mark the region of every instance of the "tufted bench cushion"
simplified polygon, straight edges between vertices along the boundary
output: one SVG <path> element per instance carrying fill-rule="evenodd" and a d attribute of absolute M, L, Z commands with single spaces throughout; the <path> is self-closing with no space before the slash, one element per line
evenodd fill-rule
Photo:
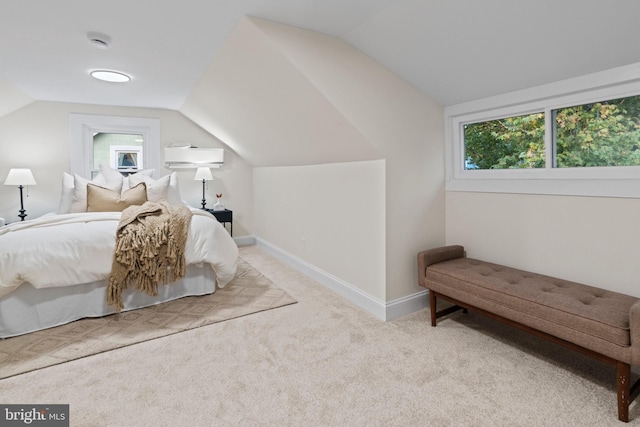
<path fill-rule="evenodd" d="M 465 257 L 463 246 L 454 245 L 418 252 L 418 268 L 419 284 L 429 290 L 431 325 L 436 327 L 437 319 L 460 309 L 474 310 L 480 313 L 615 366 L 618 398 L 618 418 L 626 422 L 629 418 L 629 405 L 640 392 L 640 379 L 631 385 L 631 364 L 640 365 L 640 299 L 635 297 L 565 280 Z M 437 299 L 449 300 L 454 306 L 437 311 Z"/>
<path fill-rule="evenodd" d="M 630 344 L 629 311 L 638 298 L 556 278 L 468 258 L 458 258 L 428 266 L 426 279 L 466 293 L 471 293 L 490 302 L 510 307 L 511 309 L 550 321 L 602 339 L 627 348 Z"/>

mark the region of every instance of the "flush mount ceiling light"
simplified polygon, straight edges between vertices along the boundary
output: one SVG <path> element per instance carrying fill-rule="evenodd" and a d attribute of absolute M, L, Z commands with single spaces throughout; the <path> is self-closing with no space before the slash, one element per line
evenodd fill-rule
<path fill-rule="evenodd" d="M 109 82 L 122 83 L 130 81 L 131 77 L 123 73 L 107 70 L 95 70 L 90 73 L 92 77 L 104 81 Z"/>

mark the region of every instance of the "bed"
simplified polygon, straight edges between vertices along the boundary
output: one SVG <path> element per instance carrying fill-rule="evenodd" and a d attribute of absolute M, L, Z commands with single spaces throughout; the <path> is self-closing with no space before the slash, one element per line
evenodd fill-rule
<path fill-rule="evenodd" d="M 16 223 L 0 228 L 0 338 L 6 338 L 67 323 L 81 318 L 102 316 L 116 312 L 116 308 L 108 304 L 106 296 L 107 282 L 111 270 L 116 242 L 116 233 L 121 216 L 120 211 L 83 211 L 91 202 L 91 194 L 86 194 L 87 186 L 93 182 L 76 176 L 71 182 L 68 176 L 64 176 L 59 211 L 32 220 Z M 223 226 L 209 213 L 190 206 L 191 218 L 185 245 L 184 256 L 187 266 L 185 276 L 170 284 L 158 286 L 158 295 L 154 296 L 129 288 L 123 292 L 124 311 L 162 303 L 186 296 L 210 294 L 229 283 L 235 277 L 238 247 Z M 167 192 L 158 192 L 157 181 L 148 176 L 144 186 L 147 200 L 167 200 Z M 113 185 L 111 191 L 123 194 L 133 188 L 134 178 L 119 186 Z M 88 199 L 82 208 L 74 194 L 79 186 Z M 99 176 L 92 181 L 109 188 L 103 176 Z M 174 173 L 171 178 L 161 181 L 168 183 L 176 178 Z M 72 181 L 74 192 L 67 189 Z"/>

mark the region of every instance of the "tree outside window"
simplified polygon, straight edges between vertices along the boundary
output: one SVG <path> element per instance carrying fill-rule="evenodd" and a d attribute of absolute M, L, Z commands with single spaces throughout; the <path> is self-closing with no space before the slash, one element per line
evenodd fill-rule
<path fill-rule="evenodd" d="M 604 166 L 633 166 L 640 165 L 640 96 L 629 97 L 551 110 L 551 116 L 553 132 L 553 151 L 555 155 L 550 166 L 560 168 L 599 167 Z M 544 135 L 546 115 L 541 112 L 469 124 L 464 124 L 465 169 L 515 169 L 542 168 L 546 167 Z"/>

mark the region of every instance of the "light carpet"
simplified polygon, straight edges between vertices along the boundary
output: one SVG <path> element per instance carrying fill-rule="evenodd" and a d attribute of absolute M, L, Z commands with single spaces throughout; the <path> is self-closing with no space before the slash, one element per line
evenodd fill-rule
<path fill-rule="evenodd" d="M 64 325 L 16 337 L 0 340 L 0 379 L 37 369 L 62 363 L 84 357 L 215 323 L 295 303 L 293 298 L 245 261 L 239 258 L 237 271 L 233 280 L 223 288 L 210 295 L 186 297 L 158 305 L 97 318 L 86 318 Z"/>
<path fill-rule="evenodd" d="M 599 426 L 623 426 L 617 419 L 614 368 L 477 315 L 457 313 L 440 320 L 436 328 L 429 326 L 429 309 L 384 323 L 254 246 L 240 248 L 243 258 L 297 300 L 296 304 L 199 328 L 0 380 L 0 403 L 70 403 L 71 426 L 386 426 Z M 635 402 L 630 409 L 631 425 L 640 426 L 639 404 Z"/>

